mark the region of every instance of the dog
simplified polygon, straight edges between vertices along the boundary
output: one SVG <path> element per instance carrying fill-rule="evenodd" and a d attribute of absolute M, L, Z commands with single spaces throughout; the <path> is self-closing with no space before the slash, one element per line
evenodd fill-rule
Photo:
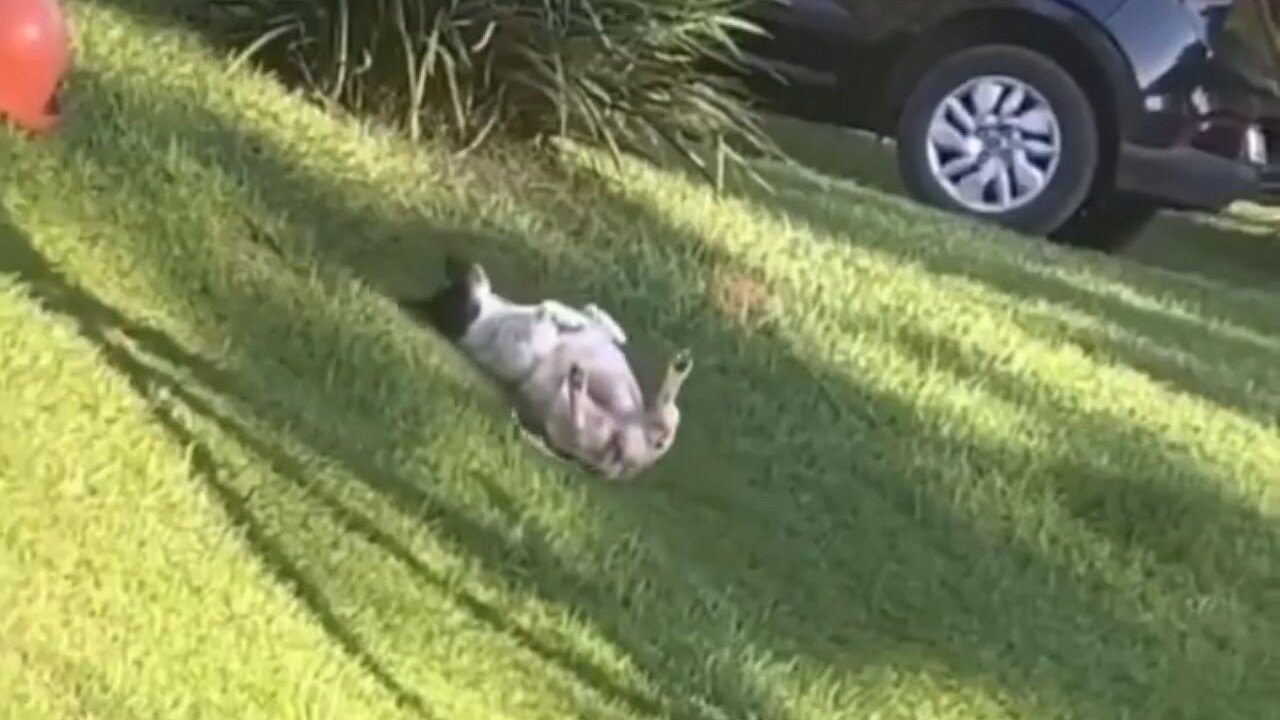
<path fill-rule="evenodd" d="M 479 263 L 465 263 L 453 255 L 445 257 L 446 286 L 424 301 L 412 301 L 401 304 L 411 313 L 426 321 L 447 339 L 461 347 L 466 355 L 483 370 L 504 385 L 516 384 L 530 373 L 556 346 L 562 333 L 594 328 L 603 331 L 602 338 L 618 345 L 626 344 L 627 337 L 617 322 L 595 304 L 588 304 L 580 311 L 555 300 L 547 300 L 534 304 L 516 303 L 493 292 L 487 273 Z"/>
<path fill-rule="evenodd" d="M 668 452 L 676 437 L 681 418 L 677 403 L 679 391 L 692 369 L 692 355 L 687 349 L 676 354 L 668 365 L 666 376 L 651 402 L 646 402 L 625 354 L 626 334 L 614 319 L 593 303 L 577 310 L 553 300 L 521 305 L 496 294 L 482 266 L 450 257 L 445 260 L 446 285 L 426 300 L 411 303 L 408 308 L 461 348 L 464 354 L 507 390 L 513 401 L 513 414 L 521 427 L 550 451 L 610 480 L 630 479 L 652 466 Z"/>

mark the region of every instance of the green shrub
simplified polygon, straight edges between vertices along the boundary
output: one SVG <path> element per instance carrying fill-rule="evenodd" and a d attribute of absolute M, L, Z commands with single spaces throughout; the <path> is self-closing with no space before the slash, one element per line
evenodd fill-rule
<path fill-rule="evenodd" d="M 741 67 L 737 36 L 760 31 L 740 15 L 749 0 L 209 0 L 211 26 L 220 37 L 241 47 L 245 54 L 330 100 L 357 111 L 372 112 L 403 127 L 412 138 L 442 133 L 467 151 L 500 134 L 525 139 L 560 137 L 649 154 L 663 147 L 674 148 L 705 171 L 700 149 L 714 141 L 720 159 L 742 164 L 738 150 L 770 153 L 773 149 L 758 125 L 748 96 L 732 73 L 708 73 L 709 65 L 731 70 Z"/>

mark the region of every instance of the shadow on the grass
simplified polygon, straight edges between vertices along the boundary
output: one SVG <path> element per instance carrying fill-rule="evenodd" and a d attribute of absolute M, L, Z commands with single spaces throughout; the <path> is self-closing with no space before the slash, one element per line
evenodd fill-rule
<path fill-rule="evenodd" d="M 425 717 L 433 717 L 423 696 L 404 687 L 333 610 L 321 579 L 309 576 L 283 545 L 272 538 L 281 531 L 256 513 L 250 496 L 223 478 L 207 444 L 160 397 L 173 398 L 215 426 L 296 489 L 307 494 L 347 532 L 381 548 L 423 582 L 441 589 L 449 584 L 392 533 L 318 483 L 309 481 L 307 468 L 283 448 L 205 398 L 209 395 L 242 404 L 251 393 L 240 378 L 179 346 L 168 335 L 136 323 L 76 285 L 52 267 L 19 230 L 0 219 L 0 272 L 19 276 L 43 308 L 73 322 L 77 330 L 130 385 L 178 447 L 192 450 L 194 474 L 203 482 L 282 586 L 290 589 L 332 639 L 378 681 L 402 705 Z M 502 548 L 506 541 L 419 487 L 415 482 L 369 460 L 367 453 L 341 448 L 334 453 L 357 476 L 391 498 L 397 507 L 416 510 L 417 517 L 468 548 Z M 641 715 L 657 715 L 657 704 L 635 690 L 618 685 L 592 665 L 552 645 L 504 618 L 501 610 L 461 589 L 451 587 L 452 599 L 493 630 L 514 637 L 523 648 L 572 671 L 614 699 L 626 702 Z M 289 407 L 249 404 L 246 410 L 260 422 L 283 424 L 297 422 Z"/>
<path fill-rule="evenodd" d="M 762 558 L 779 579 L 776 596 L 755 595 L 736 610 L 749 617 L 776 607 L 805 623 L 764 623 L 760 630 L 769 647 L 839 667 L 895 661 L 892 649 L 884 657 L 858 649 L 858 631 L 871 627 L 906 644 L 922 643 L 954 674 L 1016 694 L 1029 684 L 1041 700 L 1067 705 L 1076 717 L 1121 717 L 1146 713 L 1213 717 L 1212 705 L 1173 689 L 1173 676 L 1142 679 L 1133 669 L 1169 661 L 1173 628 L 1153 621 L 1137 600 L 1101 591 L 1105 578 L 1076 575 L 1060 565 L 1049 548 L 991 530 L 989 517 L 1009 508 L 970 512 L 951 502 L 959 461 L 971 469 L 1019 466 L 1026 457 L 1055 485 L 1063 507 L 1123 551 L 1151 552 L 1161 570 L 1148 581 L 1175 596 L 1190 590 L 1179 577 L 1188 572 L 1202 592 L 1240 598 L 1253 629 L 1276 641 L 1266 621 L 1268 594 L 1276 579 L 1269 560 L 1280 550 L 1280 534 L 1274 524 L 1222 486 L 1231 483 L 1228 469 L 1202 467 L 1198 459 L 1119 417 L 1083 417 L 1068 407 L 1040 403 L 1040 394 L 1012 375 L 996 377 L 982 363 L 940 337 L 902 338 L 900 348 L 925 365 L 939 360 L 961 386 L 978 380 L 996 398 L 1021 407 L 1037 402 L 1037 423 L 1060 432 L 1060 457 L 1043 457 L 1046 447 L 957 439 L 906 398 L 856 383 L 847 374 L 798 356 L 762 327 L 749 335 L 701 311 L 671 320 L 671 331 L 695 331 L 708 347 L 725 348 L 723 376 L 690 385 L 690 408 L 714 408 L 727 396 L 747 405 L 740 388 L 787 388 L 766 394 L 770 409 L 741 422 L 703 427 L 700 441 L 720 456 L 725 485 L 714 489 L 678 488 L 677 503 L 711 503 L 743 532 L 712 533 L 696 542 L 701 552 L 684 560 L 680 570 L 702 573 L 707 587 L 737 587 Z M 650 227 L 682 256 L 705 258 L 701 271 L 731 263 L 664 218 L 662 209 L 605 192 L 600 205 L 622 215 L 619 227 Z M 671 553 L 688 544 L 687 518 L 663 525 L 630 503 L 617 504 L 651 537 L 671 538 Z M 802 557 L 818 565 L 854 547 L 819 583 L 788 583 L 788 563 Z M 1179 657 L 1194 674 L 1229 682 L 1229 654 Z M 743 489 L 758 484 L 811 496 L 788 506 L 766 506 Z M 1205 644 L 1242 642 L 1207 620 L 1193 632 Z M 1229 528 L 1250 551 L 1205 541 Z M 688 456 L 674 477 L 703 477 Z M 773 523 L 785 539 L 744 530 Z M 1122 470 L 1137 458 L 1148 474 L 1136 477 Z M 658 280 L 656 298 L 675 290 L 673 279 Z M 1263 662 L 1265 642 L 1247 650 L 1255 662 Z M 1048 672 L 1028 672 L 1044 658 L 1054 659 Z M 763 436 L 771 439 L 765 457 L 754 447 Z M 1014 296 L 1026 290 L 1025 280 L 1004 290 Z M 642 263 L 642 257 L 621 257 L 620 263 Z M 611 184 L 601 177 L 598 192 Z M 1157 700 L 1147 692 L 1169 693 Z"/>
<path fill-rule="evenodd" d="M 888 200 L 852 188 L 821 187 L 812 179 L 777 171 L 767 174 L 780 192 L 768 198 L 751 191 L 744 196 L 792 218 L 812 225 L 836 238 L 855 238 L 861 248 L 919 265 L 942 277 L 952 277 L 974 282 L 1018 299 L 1030 321 L 1068 339 L 1093 356 L 1131 367 L 1160 382 L 1272 424 L 1280 415 L 1280 394 L 1267 390 L 1280 380 L 1280 319 L 1264 311 L 1268 304 L 1260 298 L 1250 302 L 1260 310 L 1252 315 L 1218 313 L 1214 287 L 1184 286 L 1181 301 L 1191 301 L 1192 310 L 1181 313 L 1154 302 L 1168 291 L 1150 276 L 1114 273 L 1099 287 L 1091 287 L 1087 279 L 1062 273 L 1054 263 L 1001 254 L 988 243 L 967 244 L 962 241 L 945 248 L 925 243 L 908 244 L 874 229 L 855 227 L 846 206 L 887 207 Z M 956 235 L 974 234 L 976 227 L 957 223 Z M 1224 382 L 1223 375 L 1253 378 L 1255 382 Z M 1073 314 L 1097 321 L 1083 324 L 1065 319 Z"/>
<path fill-rule="evenodd" d="M 226 393 L 232 386 L 228 378 L 204 360 L 187 352 L 164 333 L 136 324 L 59 273 L 32 244 L 23 232 L 0 216 L 0 273 L 11 273 L 22 279 L 42 307 L 72 322 L 81 337 L 89 341 L 113 370 L 126 380 L 137 396 L 146 400 L 153 417 L 179 447 L 191 451 L 193 474 L 205 484 L 231 521 L 244 532 L 245 540 L 283 587 L 288 589 L 341 649 L 384 687 L 397 701 L 423 717 L 430 717 L 424 698 L 401 684 L 358 636 L 348 630 L 333 609 L 321 584 L 309 578 L 284 548 L 273 539 L 274 531 L 252 513 L 245 497 L 222 477 L 207 446 L 156 396 L 167 394 L 203 414 L 212 410 L 199 397 L 147 356 L 192 373 L 209 392 Z M 282 472 L 281 476 L 302 483 L 300 476 Z"/>
<path fill-rule="evenodd" d="M 622 233 L 650 226 L 658 258 L 628 242 L 600 246 L 601 255 L 546 258 L 536 239 L 477 217 L 469 248 L 508 273 L 536 265 L 550 288 L 597 292 L 627 327 L 639 315 L 662 316 L 654 333 L 696 339 L 699 378 L 686 388 L 683 438 L 647 488 L 589 487 L 602 524 L 617 538 L 640 538 L 648 550 L 625 577 L 603 566 L 588 577 L 563 564 L 543 529 L 521 515 L 520 478 L 471 476 L 519 534 L 478 521 L 451 499 L 448 487 L 375 460 L 412 439 L 373 413 L 349 420 L 365 430 L 337 441 L 326 397 L 291 406 L 292 394 L 264 395 L 253 363 L 215 371 L 162 336 L 149 338 L 114 311 L 54 276 L 34 248 L 4 268 L 75 299 L 59 306 L 147 398 L 157 382 L 279 472 L 278 482 L 305 492 L 342 527 L 374 544 L 430 584 L 433 576 L 404 543 L 340 497 L 308 482 L 287 448 L 262 444 L 251 430 L 201 397 L 217 396 L 344 467 L 411 517 L 426 515 L 435 532 L 512 585 L 569 608 L 631 659 L 663 696 L 651 698 L 550 642 L 515 628 L 481 600 L 458 598 L 475 616 L 574 673 L 603 696 L 626 702 L 636 714 L 707 718 L 789 715 L 740 665 L 707 663 L 729 651 L 799 658 L 851 676 L 860 668 L 884 666 L 966 679 L 1015 705 L 1015 715 L 1101 718 L 1260 717 L 1267 677 L 1236 677 L 1238 662 L 1265 664 L 1276 639 L 1224 637 L 1214 624 L 1220 616 L 1165 615 L 1062 563 L 1048 549 L 1003 533 L 955 505 L 948 480 L 960 460 L 979 468 L 1005 466 L 1026 448 L 958 441 L 936 426 L 906 397 L 892 396 L 797 355 L 766 327 L 749 332 L 707 310 L 662 306 L 694 277 L 734 265 L 650 207 L 580 173 L 551 180 L 577 184 L 591 209 L 542 197 L 547 226 L 571 217 Z M 322 252 L 358 233 L 399 264 L 332 252 L 321 261 L 354 265 L 355 272 L 432 260 L 427 243 L 459 243 L 457 222 L 428 219 L 397 226 L 346 209 L 342 189 L 305 176 L 286 156 L 182 96 L 165 103 L 126 103 L 148 109 L 117 122 L 164 145 L 173 137 L 194 161 L 245 183 L 269 204 L 289 211 Z M 1191 459 L 1177 459 L 1177 469 L 1190 482 L 1176 488 L 1157 478 L 1113 478 L 1104 467 L 1051 466 L 1069 509 L 1124 547 L 1153 540 L 1157 547 L 1187 547 L 1168 535 L 1186 527 L 1226 529 L 1275 557 L 1275 528 L 1230 497 L 1192 491 L 1215 484 Z M 420 710 L 431 702 L 402 686 L 392 658 L 377 658 L 325 603 L 328 578 L 302 574 L 300 558 L 272 538 L 287 532 L 261 504 L 286 490 L 264 487 L 255 501 L 208 473 L 209 486 L 267 563 L 344 648 L 405 704 Z M 1011 263 L 982 270 L 981 280 L 1015 296 L 1043 286 L 1054 301 L 1109 315 L 1132 333 L 1184 334 L 1183 321 L 1164 319 L 1081 288 L 1031 277 Z M 1253 588 L 1275 582 L 1266 565 L 1219 557 L 1226 569 L 1206 571 L 1197 556 L 1159 558 L 1170 577 L 1189 571 L 1201 585 L 1198 595 L 1164 577 L 1165 591 L 1186 606 L 1235 591 L 1233 577 Z M 291 309 L 210 293 L 206 310 L 227 315 L 244 356 L 268 364 L 298 349 L 262 331 L 262 319 Z M 125 161 L 81 126 L 67 128 L 67 164 L 100 171 Z M 113 348 L 101 326 L 115 325 L 198 384 L 193 390 Z M 108 78 L 82 73 L 78 82 L 102 114 L 122 105 L 105 100 L 132 92 Z M 1095 418 L 1070 435 L 1082 443 L 1102 432 L 1127 451 L 1135 431 L 1116 419 Z M 391 359 L 373 371 L 406 388 L 424 382 L 419 370 Z M 201 440 L 159 408 L 158 416 L 184 446 Z M 938 272 L 968 273 L 967 258 L 930 258 Z M 159 287 L 182 287 L 158 264 L 149 268 Z M 359 328 L 329 327 L 326 338 L 360 338 Z M 648 297 L 621 294 L 629 281 L 641 283 Z M 1152 522 L 1127 515 L 1136 503 Z M 732 420 L 726 417 L 725 398 L 735 398 Z M 374 286 L 404 282 L 370 276 Z M 1185 525 L 1166 531 L 1155 518 Z"/>
<path fill-rule="evenodd" d="M 1219 217 L 1167 213 L 1162 215 L 1129 246 L 1122 252 L 1124 257 L 1152 266 L 1240 288 L 1266 290 L 1280 294 L 1280 217 L 1266 223 L 1253 221 L 1236 213 Z"/>
<path fill-rule="evenodd" d="M 992 365 L 982 354 L 949 338 L 923 334 L 906 335 L 900 340 L 921 357 L 937 358 L 941 369 L 959 381 L 981 376 L 985 392 L 998 401 L 1020 406 L 1034 396 L 1039 406 L 1039 420 L 1058 442 L 1024 450 L 1026 466 L 1038 468 L 1036 476 L 1054 488 L 1062 507 L 1099 535 L 1107 537 L 1118 548 L 1152 555 L 1163 569 L 1188 573 L 1198 588 L 1232 588 L 1234 597 L 1258 623 L 1246 626 L 1264 629 L 1276 575 L 1265 561 L 1280 550 L 1280 527 L 1240 497 L 1230 467 L 1216 467 L 1194 456 L 1193 451 L 1119 417 L 1079 408 L 1059 398 L 1046 397 L 1024 377 Z M 1247 550 L 1205 540 L 1226 531 L 1246 543 Z M 1077 452 L 1087 446 L 1089 453 Z"/>

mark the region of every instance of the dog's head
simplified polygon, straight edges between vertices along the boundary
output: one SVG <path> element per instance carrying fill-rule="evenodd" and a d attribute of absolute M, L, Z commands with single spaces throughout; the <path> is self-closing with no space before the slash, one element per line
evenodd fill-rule
<path fill-rule="evenodd" d="M 481 315 L 483 295 L 490 292 L 490 283 L 483 267 L 476 263 L 466 262 L 455 256 L 447 255 L 444 262 L 446 285 L 425 301 L 423 308 L 427 321 L 439 332 L 451 341 L 458 341 Z"/>

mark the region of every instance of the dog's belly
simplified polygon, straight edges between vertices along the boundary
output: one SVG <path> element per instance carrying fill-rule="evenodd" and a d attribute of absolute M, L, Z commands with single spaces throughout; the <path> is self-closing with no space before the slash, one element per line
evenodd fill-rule
<path fill-rule="evenodd" d="M 642 411 L 643 401 L 639 387 L 635 381 L 626 358 L 620 347 L 614 344 L 594 343 L 579 350 L 576 358 L 587 374 L 587 395 L 602 408 L 616 415 L 620 415 Z"/>
<path fill-rule="evenodd" d="M 517 349 L 496 349 L 492 346 L 486 345 L 478 345 L 468 350 L 475 362 L 497 379 L 505 383 L 512 383 L 527 375 L 534 365 L 533 359 L 530 353 Z"/>

